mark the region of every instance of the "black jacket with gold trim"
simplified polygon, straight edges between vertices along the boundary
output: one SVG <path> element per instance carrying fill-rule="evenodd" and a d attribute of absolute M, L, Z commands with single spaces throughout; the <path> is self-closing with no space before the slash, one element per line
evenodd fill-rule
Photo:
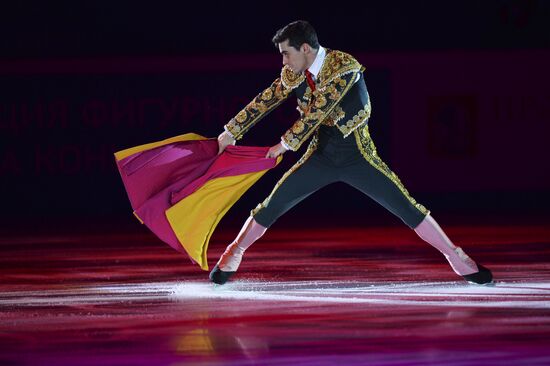
<path fill-rule="evenodd" d="M 294 92 L 298 100 L 298 109 L 301 117 L 283 134 L 282 139 L 294 152 L 302 145 L 321 124 L 336 126 L 342 133 L 345 138 L 358 127 L 367 123 L 371 110 L 370 101 L 363 75 L 364 67 L 350 55 L 341 51 L 327 49 L 327 53 L 317 79 L 316 90 L 312 92 L 305 79 L 304 75 L 294 73 L 289 67 L 284 66 L 279 77 L 266 89 L 259 94 L 224 127 L 238 140 L 254 125 L 285 100 Z"/>

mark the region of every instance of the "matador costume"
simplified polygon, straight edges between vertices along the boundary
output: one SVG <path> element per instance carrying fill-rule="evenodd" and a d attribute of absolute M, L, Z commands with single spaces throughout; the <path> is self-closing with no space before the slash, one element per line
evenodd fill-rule
<path fill-rule="evenodd" d="M 304 155 L 283 176 L 275 186 L 271 194 L 250 213 L 263 227 L 269 227 L 279 217 L 310 194 L 331 183 L 341 181 L 359 189 L 399 217 L 411 228 L 416 227 L 430 211 L 414 200 L 398 178 L 379 157 L 369 132 L 368 122 L 371 112 L 371 105 L 363 75 L 364 67 L 349 54 L 339 51 L 320 48 L 317 59 L 319 65 L 315 83 L 307 82 L 306 76 L 295 74 L 287 65 L 283 68 L 280 76 L 232 119 L 224 128 L 238 141 L 246 132 L 293 93 L 297 98 L 300 117 L 282 137 L 282 144 L 295 152 L 312 135 L 311 140 Z"/>

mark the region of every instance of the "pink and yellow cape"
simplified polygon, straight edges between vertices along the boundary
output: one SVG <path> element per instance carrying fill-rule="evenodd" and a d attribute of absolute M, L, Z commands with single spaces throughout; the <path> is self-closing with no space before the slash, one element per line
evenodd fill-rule
<path fill-rule="evenodd" d="M 178 251 L 185 253 L 204 270 L 208 270 L 207 253 L 209 239 L 220 220 L 231 207 L 260 177 L 282 160 L 282 156 L 276 158 L 264 158 L 270 147 L 229 146 L 218 156 L 218 139 L 204 137 L 193 132 L 164 140 L 130 148 L 115 153 L 115 160 L 136 217 L 163 241 Z"/>

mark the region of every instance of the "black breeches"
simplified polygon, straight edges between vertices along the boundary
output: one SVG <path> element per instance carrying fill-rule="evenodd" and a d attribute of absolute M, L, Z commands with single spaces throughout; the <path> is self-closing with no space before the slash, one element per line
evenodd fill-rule
<path fill-rule="evenodd" d="M 336 182 L 344 182 L 356 188 L 380 204 L 399 218 L 409 227 L 414 228 L 424 219 L 427 214 L 426 210 L 411 197 L 397 177 L 389 169 L 383 170 L 368 162 L 359 149 L 353 134 L 344 139 L 335 127 L 320 126 L 318 147 L 310 157 L 292 173 L 279 183 L 260 209 L 255 212 L 254 219 L 262 226 L 269 227 L 281 216 L 312 193 L 329 184 Z"/>

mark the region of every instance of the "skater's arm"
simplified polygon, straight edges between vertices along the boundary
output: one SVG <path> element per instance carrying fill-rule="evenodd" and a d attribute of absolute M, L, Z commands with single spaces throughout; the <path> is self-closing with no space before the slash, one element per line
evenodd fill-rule
<path fill-rule="evenodd" d="M 245 133 L 251 128 L 261 119 L 283 102 L 291 93 L 293 88 L 283 81 L 281 76 L 274 81 L 270 86 L 260 93 L 243 109 L 224 126 L 225 130 L 229 132 L 235 140 L 240 140 Z"/>

